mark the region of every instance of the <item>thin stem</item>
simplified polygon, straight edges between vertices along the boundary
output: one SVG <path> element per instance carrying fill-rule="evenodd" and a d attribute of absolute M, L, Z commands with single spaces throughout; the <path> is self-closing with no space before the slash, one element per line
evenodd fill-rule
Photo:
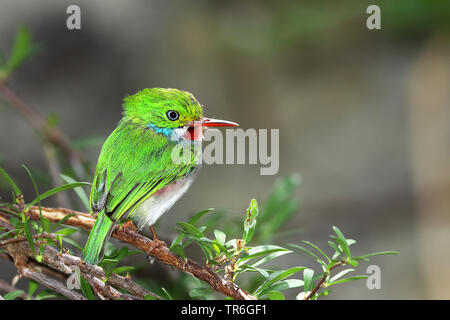
<path fill-rule="evenodd" d="M 332 270 L 339 266 L 345 265 L 347 263 L 344 261 L 340 261 L 338 262 L 332 266 L 330 268 L 328 271 L 326 271 L 318 283 L 310 293 L 307 297 L 304 298 L 304 300 L 310 300 L 318 291 L 322 286 L 326 279 L 330 274 Z"/>

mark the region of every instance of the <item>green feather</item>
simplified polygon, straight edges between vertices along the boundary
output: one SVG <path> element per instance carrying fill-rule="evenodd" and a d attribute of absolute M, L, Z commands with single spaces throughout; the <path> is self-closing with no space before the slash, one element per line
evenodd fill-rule
<path fill-rule="evenodd" d="M 109 236 L 112 230 L 114 222 L 105 215 L 104 211 L 101 211 L 98 215 L 96 221 L 92 230 L 89 236 L 87 243 L 83 252 L 83 260 L 87 263 L 95 265 L 98 264 L 102 257 L 101 257 L 104 244 L 106 240 Z"/>

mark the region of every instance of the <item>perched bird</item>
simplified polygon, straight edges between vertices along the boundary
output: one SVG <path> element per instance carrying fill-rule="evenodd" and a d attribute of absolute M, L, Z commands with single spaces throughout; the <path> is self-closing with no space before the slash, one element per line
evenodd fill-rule
<path fill-rule="evenodd" d="M 204 118 L 202 106 L 191 93 L 175 89 L 154 88 L 143 90 L 124 99 L 123 108 L 123 117 L 116 128 L 106 140 L 100 153 L 90 193 L 90 204 L 93 213 L 98 213 L 96 220 L 83 251 L 83 261 L 92 264 L 98 264 L 101 259 L 104 245 L 109 237 L 116 222 L 130 220 L 136 222 L 139 230 L 146 225 L 150 226 L 155 241 L 159 241 L 152 225 L 186 192 L 192 183 L 201 165 L 198 146 L 201 141 L 205 127 L 218 126 L 237 126 L 235 122 Z M 190 161 L 178 161 L 177 156 L 186 150 L 193 151 L 187 155 Z"/>

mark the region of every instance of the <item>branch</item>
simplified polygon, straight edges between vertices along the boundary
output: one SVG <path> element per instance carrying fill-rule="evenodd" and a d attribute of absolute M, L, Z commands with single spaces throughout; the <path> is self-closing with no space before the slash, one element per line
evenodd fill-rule
<path fill-rule="evenodd" d="M 339 261 L 341 262 L 338 262 L 330 268 L 328 272 L 325 272 L 319 282 L 315 287 L 310 293 L 309 295 L 304 298 L 304 300 L 310 300 L 318 291 L 322 286 L 326 279 L 330 274 L 332 270 L 339 266 L 341 266 L 347 264 L 343 261 Z"/>
<path fill-rule="evenodd" d="M 0 93 L 4 100 L 20 114 L 44 139 L 54 146 L 59 147 L 66 156 L 78 177 L 83 177 L 86 175 L 82 163 L 83 158 L 81 154 L 72 148 L 66 136 L 57 128 L 49 127 L 44 119 L 20 98 L 14 91 L 9 88 L 4 80 L 0 82 Z"/>
<path fill-rule="evenodd" d="M 175 267 L 182 271 L 208 283 L 214 290 L 237 300 L 256 300 L 256 298 L 240 288 L 230 280 L 226 280 L 217 274 L 208 267 L 200 264 L 188 258 L 185 260 L 181 257 L 171 252 L 167 246 L 158 246 L 150 239 L 138 233 L 134 229 L 124 226 L 116 226 L 113 231 L 112 236 L 135 247 L 166 264 Z M 52 222 L 58 222 L 68 215 L 73 215 L 66 220 L 64 224 L 83 228 L 89 230 L 93 227 L 95 220 L 91 215 L 64 208 L 55 208 L 41 207 L 42 216 L 48 219 Z M 32 206 L 26 214 L 33 220 L 40 220 L 40 215 L 39 207 Z M 2 212 L 0 206 L 0 214 L 9 215 L 5 212 Z"/>
<path fill-rule="evenodd" d="M 163 300 L 163 298 L 144 288 L 131 281 L 128 277 L 124 277 L 116 274 L 111 274 L 106 281 L 107 285 L 102 281 L 106 276 L 102 268 L 82 262 L 80 258 L 60 252 L 52 246 L 45 246 L 42 255 L 42 263 L 37 263 L 32 260 L 34 256 L 28 243 L 25 237 L 19 237 L 1 241 L 0 246 L 6 246 L 10 256 L 2 254 L 2 258 L 13 261 L 21 274 L 24 275 L 24 265 L 28 269 L 57 278 L 65 282 L 68 276 L 72 275 L 73 271 L 71 267 L 78 266 L 82 274 L 92 282 L 99 291 L 98 293 L 104 298 L 128 299 L 145 299 L 146 295 L 151 295 L 156 299 Z M 5 218 L 0 215 L 0 222 L 3 227 L 8 230 L 14 230 L 13 227 L 5 222 Z M 54 238 L 54 234 L 44 233 L 34 235 L 33 238 Z M 133 296 L 126 296 L 110 286 L 113 286 L 130 292 Z M 40 250 L 36 247 L 36 253 Z M 59 292 L 65 295 L 60 289 Z M 29 274 L 25 272 L 25 277 Z"/>

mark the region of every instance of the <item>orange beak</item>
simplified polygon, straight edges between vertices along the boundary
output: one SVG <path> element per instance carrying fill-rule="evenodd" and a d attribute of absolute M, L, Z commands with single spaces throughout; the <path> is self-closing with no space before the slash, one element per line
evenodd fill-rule
<path fill-rule="evenodd" d="M 231 121 L 215 119 L 208 118 L 204 118 L 198 123 L 203 127 L 227 127 L 240 126 L 236 123 Z"/>
<path fill-rule="evenodd" d="M 185 138 L 189 140 L 195 140 L 197 141 L 202 139 L 203 137 L 203 130 L 197 130 L 197 128 L 202 127 L 230 127 L 239 126 L 237 123 L 229 121 L 208 118 L 204 118 L 199 121 L 195 121 L 191 123 L 186 133 Z"/>

